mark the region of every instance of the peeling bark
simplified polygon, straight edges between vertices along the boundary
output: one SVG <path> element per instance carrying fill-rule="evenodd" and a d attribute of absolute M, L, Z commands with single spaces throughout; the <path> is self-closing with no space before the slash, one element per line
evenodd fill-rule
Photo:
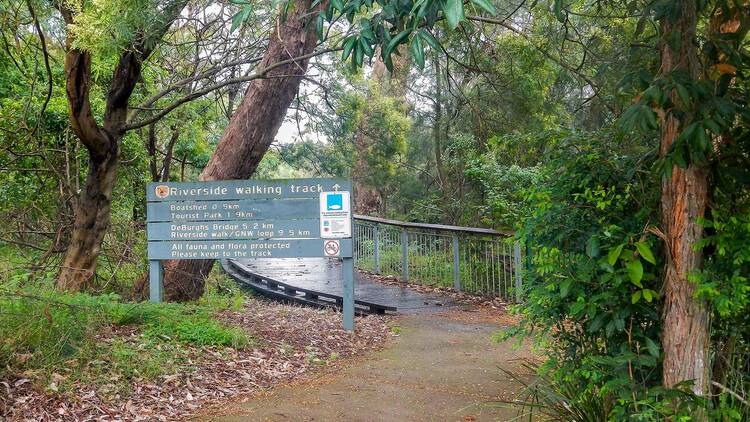
<path fill-rule="evenodd" d="M 704 300 L 695 298 L 696 284 L 688 279 L 692 273 L 701 269 L 703 260 L 702 251 L 693 246 L 703 238 L 703 229 L 698 220 L 703 217 L 707 206 L 708 192 L 708 171 L 692 163 L 683 169 L 673 165 L 671 177 L 664 176 L 662 180 L 661 209 L 667 257 L 664 278 L 664 298 L 662 344 L 664 350 L 663 385 L 669 389 L 684 381 L 693 381 L 693 393 L 705 396 L 709 391 L 710 378 L 709 373 L 710 315 L 708 307 Z M 692 78 L 697 78 L 699 73 L 695 36 L 696 30 L 696 2 L 683 1 L 680 9 L 680 17 L 675 20 L 664 19 L 661 24 L 662 34 L 665 40 L 677 33 L 680 39 L 679 50 L 673 50 L 667 41 L 661 43 L 661 75 L 668 75 L 675 71 L 685 72 Z M 666 156 L 681 130 L 688 123 L 691 116 L 681 116 L 674 110 L 665 110 L 661 126 L 660 155 Z M 673 103 L 677 103 L 676 93 L 672 93 Z M 696 415 L 699 421 L 706 416 Z"/>

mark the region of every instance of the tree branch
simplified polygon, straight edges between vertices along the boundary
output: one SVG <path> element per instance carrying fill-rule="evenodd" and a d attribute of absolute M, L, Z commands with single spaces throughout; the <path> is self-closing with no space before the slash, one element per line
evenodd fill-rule
<path fill-rule="evenodd" d="M 41 119 L 41 117 L 44 113 L 52 95 L 53 83 L 53 79 L 45 37 L 30 0 L 27 0 L 26 3 L 34 23 L 39 38 L 48 81 L 47 92 L 45 99 L 39 112 L 39 118 L 37 118 L 35 126 L 31 133 L 32 136 L 38 129 Z"/>
<path fill-rule="evenodd" d="M 166 88 L 153 95 L 134 108 L 141 109 L 148 109 L 158 100 L 168 94 L 192 82 L 212 76 L 224 69 L 245 64 L 249 64 L 259 62 L 262 58 L 262 56 L 247 59 L 237 60 L 225 63 L 220 66 L 218 65 L 198 74 L 182 79 L 172 84 Z"/>
<path fill-rule="evenodd" d="M 181 105 L 228 85 L 251 81 L 257 79 L 266 78 L 269 72 L 279 67 L 302 60 L 314 57 L 331 52 L 343 50 L 339 47 L 337 48 L 330 48 L 321 50 L 297 57 L 284 60 L 275 63 L 251 75 L 229 79 L 193 92 L 177 100 L 157 113 L 143 120 L 135 122 L 130 122 L 122 127 L 122 132 L 146 126 L 159 120 Z"/>
<path fill-rule="evenodd" d="M 467 15 L 466 19 L 474 21 L 499 25 L 507 29 L 520 36 L 529 42 L 529 44 L 547 58 L 585 81 L 593 89 L 598 97 L 599 88 L 597 84 L 588 76 L 577 69 L 572 65 L 552 55 L 546 50 L 538 46 L 532 41 L 530 37 L 521 30 L 509 24 L 503 20 L 479 16 Z M 616 114 L 616 112 L 609 104 L 604 101 L 601 102 L 612 112 Z"/>

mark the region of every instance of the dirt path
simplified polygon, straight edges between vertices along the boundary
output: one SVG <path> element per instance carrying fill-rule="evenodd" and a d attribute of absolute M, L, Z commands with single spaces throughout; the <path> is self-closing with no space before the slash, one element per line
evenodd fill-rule
<path fill-rule="evenodd" d="M 513 399 L 521 388 L 498 368 L 520 371 L 519 357 L 528 356 L 528 350 L 515 350 L 510 342 L 493 344 L 489 336 L 501 327 L 499 317 L 455 308 L 442 313 L 425 313 L 401 317 L 398 321 L 401 333 L 387 348 L 336 372 L 326 374 L 305 383 L 277 388 L 263 396 L 255 396 L 219 409 L 213 409 L 211 416 L 203 416 L 205 421 L 507 421 L 518 417 L 518 409 L 498 401 Z"/>

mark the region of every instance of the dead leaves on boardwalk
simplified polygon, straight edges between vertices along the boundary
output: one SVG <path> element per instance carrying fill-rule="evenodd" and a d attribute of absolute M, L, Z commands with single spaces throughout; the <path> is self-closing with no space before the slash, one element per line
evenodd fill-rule
<path fill-rule="evenodd" d="M 255 339 L 253 344 L 241 350 L 226 348 L 196 348 L 181 346 L 181 364 L 167 375 L 150 380 L 136 378 L 126 391 L 114 393 L 110 391 L 117 379 L 111 380 L 111 384 L 84 385 L 80 382 L 74 383 L 63 392 L 56 393 L 57 383 L 65 378 L 65 367 L 53 375 L 49 385 L 40 385 L 32 374 L 22 374 L 16 379 L 0 380 L 0 420 L 53 420 L 68 421 L 99 420 L 168 420 L 183 419 L 194 414 L 201 408 L 224 401 L 229 398 L 252 393 L 301 376 L 315 369 L 334 364 L 339 359 L 381 347 L 390 334 L 384 319 L 376 317 L 357 318 L 356 334 L 345 333 L 341 328 L 341 315 L 333 311 L 297 307 L 250 299 L 239 312 L 226 311 L 220 316 L 229 324 L 242 327 Z M 141 334 L 131 329 L 117 329 L 100 341 L 141 341 Z"/>

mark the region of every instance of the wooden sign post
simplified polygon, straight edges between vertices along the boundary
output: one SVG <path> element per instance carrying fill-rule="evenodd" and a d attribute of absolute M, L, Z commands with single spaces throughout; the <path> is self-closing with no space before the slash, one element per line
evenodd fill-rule
<path fill-rule="evenodd" d="M 351 180 L 329 178 L 325 179 L 245 180 L 184 183 L 150 183 L 147 189 L 147 218 L 148 256 L 150 264 L 150 301 L 161 302 L 163 291 L 163 271 L 162 260 L 183 259 L 241 259 L 264 258 L 317 257 L 342 259 L 344 292 L 343 297 L 343 313 L 344 329 L 354 330 L 354 296 Z"/>

